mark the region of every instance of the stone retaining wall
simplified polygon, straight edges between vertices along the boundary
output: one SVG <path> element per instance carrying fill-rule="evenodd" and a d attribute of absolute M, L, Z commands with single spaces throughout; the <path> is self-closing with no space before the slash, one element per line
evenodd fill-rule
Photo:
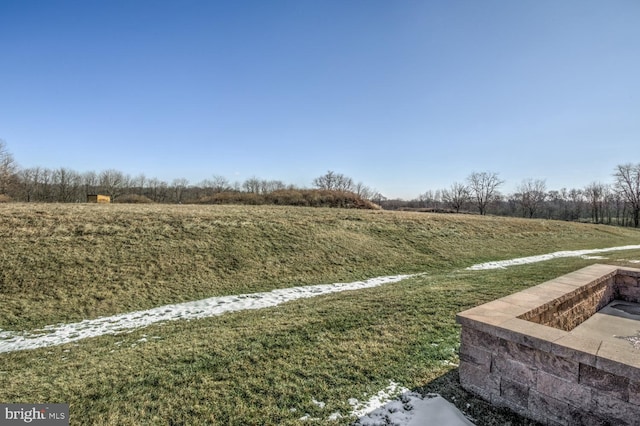
<path fill-rule="evenodd" d="M 595 265 L 524 291 L 458 314 L 457 320 L 462 325 L 460 355 L 460 378 L 462 387 L 499 407 L 506 407 L 525 417 L 550 425 L 629 425 L 640 424 L 640 351 L 629 350 L 628 342 L 595 341 L 572 335 L 570 330 L 614 299 L 636 302 L 640 299 L 640 270 L 603 265 Z"/>

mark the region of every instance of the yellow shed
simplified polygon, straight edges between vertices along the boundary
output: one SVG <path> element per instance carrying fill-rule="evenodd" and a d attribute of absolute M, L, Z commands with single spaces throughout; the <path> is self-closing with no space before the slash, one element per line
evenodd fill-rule
<path fill-rule="evenodd" d="M 87 196 L 87 202 L 90 203 L 110 203 L 111 201 L 110 196 L 106 195 L 94 194 L 90 194 L 88 195 Z"/>

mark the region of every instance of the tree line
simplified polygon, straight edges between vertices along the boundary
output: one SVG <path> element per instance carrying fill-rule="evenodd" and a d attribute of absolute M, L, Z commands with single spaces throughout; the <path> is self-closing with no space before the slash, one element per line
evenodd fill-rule
<path fill-rule="evenodd" d="M 115 169 L 108 169 L 97 172 L 91 171 L 81 173 L 69 168 L 62 167 L 53 169 L 42 167 L 19 168 L 8 150 L 5 142 L 0 139 L 0 196 L 6 201 L 11 200 L 25 202 L 86 202 L 88 194 L 98 194 L 109 195 L 114 202 L 198 203 L 279 204 L 370 208 L 374 205 L 368 201 L 376 197 L 376 191 L 342 174 L 330 171 L 312 181 L 312 189 L 301 188 L 276 180 L 262 179 L 254 176 L 241 182 L 229 180 L 223 176 L 217 175 L 194 184 L 183 178 L 176 178 L 169 182 L 142 174 L 131 176 Z"/>
<path fill-rule="evenodd" d="M 502 194 L 499 190 L 504 183 L 495 172 L 474 172 L 468 176 L 465 182 L 455 182 L 448 188 L 427 191 L 414 200 L 380 200 L 379 204 L 385 209 L 406 209 L 430 211 L 471 212 L 483 215 L 488 213 L 505 216 L 518 216 L 530 218 L 541 218 L 638 227 L 640 223 L 640 164 L 628 164 L 617 165 L 612 175 L 614 179 L 612 183 L 593 182 L 582 188 L 548 190 L 544 179 L 524 179 L 514 192 L 509 194 Z"/>
<path fill-rule="evenodd" d="M 174 179 L 170 182 L 141 174 L 133 177 L 114 169 L 81 173 L 64 167 L 54 169 L 39 167 L 19 168 L 4 141 L 0 140 L 0 199 L 28 202 L 85 202 L 88 194 L 108 194 L 114 201 L 170 203 L 220 203 L 320 205 L 350 206 L 372 206 L 362 201 L 370 201 L 386 209 L 405 209 L 503 215 L 599 223 L 640 227 L 640 163 L 618 165 L 613 172 L 613 183 L 592 182 L 583 188 L 548 190 L 544 179 L 524 179 L 511 194 L 501 194 L 500 189 L 504 182 L 495 171 L 472 172 L 464 182 L 454 182 L 450 187 L 437 190 L 429 190 L 412 200 L 388 199 L 374 189 L 343 174 L 330 171 L 312 180 L 312 190 L 289 185 L 279 180 L 269 180 L 252 177 L 242 182 L 232 182 L 223 176 L 217 175 L 194 184 L 183 178 Z M 356 198 L 338 197 L 337 193 L 352 193 Z M 308 193 L 314 190 L 326 192 L 322 194 Z"/>

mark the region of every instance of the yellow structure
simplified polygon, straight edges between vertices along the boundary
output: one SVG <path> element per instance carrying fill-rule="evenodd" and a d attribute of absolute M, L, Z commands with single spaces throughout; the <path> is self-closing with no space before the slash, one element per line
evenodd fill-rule
<path fill-rule="evenodd" d="M 110 203 L 111 201 L 110 196 L 106 195 L 93 194 L 89 194 L 88 196 L 87 194 L 87 202 L 90 203 Z"/>

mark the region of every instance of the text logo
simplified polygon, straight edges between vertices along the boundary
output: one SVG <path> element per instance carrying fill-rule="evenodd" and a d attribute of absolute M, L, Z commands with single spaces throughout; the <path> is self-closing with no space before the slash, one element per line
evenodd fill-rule
<path fill-rule="evenodd" d="M 41 426 L 69 426 L 69 404 L 0 404 L 0 425 L 23 425 L 27 424 Z"/>

